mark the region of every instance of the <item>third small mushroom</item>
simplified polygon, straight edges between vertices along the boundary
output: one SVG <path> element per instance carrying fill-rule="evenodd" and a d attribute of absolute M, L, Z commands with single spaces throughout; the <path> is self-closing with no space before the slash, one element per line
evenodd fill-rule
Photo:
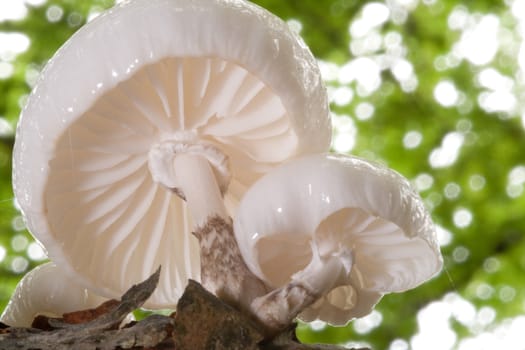
<path fill-rule="evenodd" d="M 385 293 L 400 292 L 413 288 L 434 276 L 441 270 L 442 262 L 433 223 L 421 199 L 404 177 L 394 171 L 375 163 L 356 157 L 331 154 L 314 154 L 289 162 L 267 174 L 251 187 L 241 201 L 235 220 L 235 233 L 239 247 L 250 270 L 275 290 L 268 295 L 255 299 L 253 308 L 260 318 L 282 325 L 287 324 L 299 314 L 302 319 L 308 321 L 319 319 L 335 325 L 344 325 L 353 318 L 366 316 Z M 281 299 L 281 308 L 277 310 L 268 307 L 276 298 Z"/>
<path fill-rule="evenodd" d="M 326 154 L 330 145 L 331 126 L 326 92 L 314 57 L 300 38 L 281 19 L 246 0 L 133 0 L 120 3 L 81 28 L 46 65 L 20 117 L 13 156 L 13 187 L 30 231 L 44 246 L 54 264 L 81 288 L 107 298 L 119 296 L 133 284 L 145 279 L 162 264 L 161 284 L 145 306 L 151 308 L 174 308 L 189 278 L 201 280 L 204 286 L 225 301 L 247 313 L 271 335 L 287 327 L 297 315 L 306 320 L 320 318 L 337 325 L 368 313 L 384 293 L 402 291 L 416 286 L 440 271 L 441 260 L 430 218 L 421 201 L 399 174 L 360 159 Z"/>

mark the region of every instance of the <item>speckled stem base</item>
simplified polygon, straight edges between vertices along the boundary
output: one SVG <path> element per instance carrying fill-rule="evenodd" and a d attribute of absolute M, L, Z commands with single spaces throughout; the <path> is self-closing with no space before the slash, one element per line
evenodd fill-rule
<path fill-rule="evenodd" d="M 248 269 L 242 257 L 234 237 L 231 218 L 227 221 L 221 217 L 215 216 L 209 218 L 205 225 L 196 229 L 194 234 L 198 239 L 200 244 L 201 266 L 201 283 L 208 290 L 227 303 L 243 311 L 249 311 L 251 302 L 256 298 L 260 296 L 268 293 L 270 289 Z"/>
<path fill-rule="evenodd" d="M 246 265 L 243 259 L 234 236 L 231 219 L 227 221 L 217 215 L 209 218 L 206 224 L 193 232 L 200 242 L 201 256 L 201 281 L 204 287 L 225 302 L 235 307 L 245 313 L 266 329 L 268 334 L 276 334 L 289 327 L 300 312 L 317 300 L 321 296 L 314 293 L 306 286 L 297 281 L 292 282 L 280 288 L 273 290 L 251 272 Z"/>

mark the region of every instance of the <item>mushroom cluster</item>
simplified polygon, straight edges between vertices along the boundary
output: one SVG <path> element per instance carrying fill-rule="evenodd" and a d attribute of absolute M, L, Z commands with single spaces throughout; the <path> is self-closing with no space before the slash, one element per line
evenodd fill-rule
<path fill-rule="evenodd" d="M 248 314 L 270 332 L 282 330 L 298 315 L 306 320 L 321 318 L 337 325 L 367 314 L 384 293 L 413 288 L 440 271 L 441 261 L 431 220 L 421 201 L 400 175 L 361 159 L 326 154 L 330 145 L 331 127 L 326 93 L 316 61 L 306 45 L 281 19 L 245 0 L 134 0 L 122 2 L 85 25 L 63 45 L 45 67 L 21 114 L 13 154 L 13 187 L 30 232 L 44 246 L 54 265 L 32 271 L 14 293 L 38 299 L 44 296 L 23 290 L 34 288 L 26 281 L 54 272 L 58 289 L 68 279 L 83 292 L 107 298 L 118 297 L 131 285 L 145 279 L 162 265 L 159 287 L 144 306 L 151 308 L 174 308 L 189 278 L 200 280 L 209 291 Z M 7 321 L 18 317 L 15 297 L 0 319 Z"/>

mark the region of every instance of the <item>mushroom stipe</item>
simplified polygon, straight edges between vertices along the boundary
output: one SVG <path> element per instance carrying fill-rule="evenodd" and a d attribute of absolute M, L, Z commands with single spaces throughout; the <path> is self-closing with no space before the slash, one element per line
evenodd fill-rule
<path fill-rule="evenodd" d="M 315 293 L 312 289 L 298 281 L 294 281 L 285 286 L 274 290 L 253 274 L 246 265 L 237 244 L 233 231 L 232 221 L 219 216 L 208 217 L 207 221 L 202 227 L 198 227 L 194 232 L 200 243 L 201 261 L 201 280 L 204 287 L 226 303 L 237 308 L 258 323 L 269 336 L 277 334 L 290 326 L 295 318 L 299 313 L 318 299 L 321 295 Z"/>

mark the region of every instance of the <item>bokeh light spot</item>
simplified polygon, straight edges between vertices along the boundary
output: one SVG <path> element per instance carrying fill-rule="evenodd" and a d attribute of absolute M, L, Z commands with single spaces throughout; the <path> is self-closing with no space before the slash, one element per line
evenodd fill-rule
<path fill-rule="evenodd" d="M 353 119 L 346 115 L 338 115 L 334 113 L 332 116 L 332 122 L 334 130 L 334 134 L 332 142 L 332 147 L 336 152 L 341 153 L 348 153 L 354 148 L 356 140 L 357 134 L 357 128 Z"/>
<path fill-rule="evenodd" d="M 445 107 L 451 107 L 456 105 L 459 99 L 459 92 L 456 87 L 454 83 L 448 80 L 445 80 L 440 82 L 435 86 L 434 91 L 434 97 L 438 103 Z"/>
<path fill-rule="evenodd" d="M 485 326 L 489 325 L 493 323 L 496 317 L 496 312 L 492 307 L 484 306 L 478 312 L 477 318 L 479 323 L 483 326 Z"/>
<path fill-rule="evenodd" d="M 466 261 L 470 255 L 470 252 L 467 248 L 463 246 L 458 246 L 454 248 L 452 255 L 453 260 L 457 263 L 462 263 Z"/>
<path fill-rule="evenodd" d="M 499 271 L 501 266 L 501 263 L 499 259 L 495 257 L 489 257 L 484 260 L 483 264 L 483 268 L 486 272 L 491 274 L 495 273 Z"/>
<path fill-rule="evenodd" d="M 438 244 L 442 247 L 449 245 L 452 241 L 453 237 L 452 233 L 450 231 L 439 225 L 436 225 L 436 234 L 438 242 Z"/>
<path fill-rule="evenodd" d="M 483 189 L 486 183 L 486 178 L 481 175 L 477 174 L 473 174 L 469 179 L 469 185 L 471 189 L 475 191 L 479 191 Z"/>
<path fill-rule="evenodd" d="M 432 187 L 434 182 L 434 179 L 430 174 L 426 173 L 422 173 L 417 176 L 414 181 L 414 184 L 417 190 L 420 192 L 426 191 Z"/>
<path fill-rule="evenodd" d="M 64 14 L 64 10 L 60 6 L 56 5 L 52 5 L 47 8 L 46 13 L 46 17 L 49 22 L 54 23 L 55 23 L 61 20 Z"/>
<path fill-rule="evenodd" d="M 519 165 L 511 169 L 508 175 L 508 180 L 506 190 L 508 196 L 512 198 L 516 198 L 522 195 L 524 191 L 525 177 L 525 166 Z"/>
<path fill-rule="evenodd" d="M 458 198 L 461 192 L 461 187 L 456 183 L 452 182 L 447 184 L 446 185 L 444 189 L 444 194 L 446 198 L 451 200 L 456 199 Z"/>
<path fill-rule="evenodd" d="M 508 286 L 503 286 L 499 291 L 498 295 L 501 301 L 505 303 L 509 303 L 513 301 L 516 296 L 516 292 L 515 288 L 512 287 L 507 285 Z"/>
<path fill-rule="evenodd" d="M 11 261 L 11 265 L 10 267 L 13 272 L 17 274 L 21 274 L 25 272 L 28 268 L 29 267 L 29 263 L 27 259 L 23 257 L 19 256 L 17 256 Z"/>
<path fill-rule="evenodd" d="M 392 341 L 388 349 L 389 350 L 409 350 L 409 343 L 406 341 L 402 339 L 394 339 L 396 340 Z"/>
<path fill-rule="evenodd" d="M 8 79 L 9 78 L 13 75 L 14 71 L 14 65 L 8 62 L 0 61 L 0 80 Z"/>
<path fill-rule="evenodd" d="M 483 300 L 487 300 L 491 298 L 494 294 L 495 290 L 492 286 L 486 283 L 481 283 L 477 286 L 476 291 L 476 297 Z"/>
<path fill-rule="evenodd" d="M 11 224 L 12 228 L 16 231 L 21 231 L 26 229 L 26 226 L 23 217 L 20 215 L 16 215 L 12 220 Z"/>
<path fill-rule="evenodd" d="M 367 102 L 361 102 L 356 106 L 355 111 L 357 119 L 364 121 L 365 120 L 369 120 L 373 115 L 375 111 L 375 107 L 371 104 Z"/>
<path fill-rule="evenodd" d="M 310 330 L 311 329 L 314 331 L 320 331 L 324 330 L 327 326 L 327 323 L 323 321 L 319 320 L 315 320 L 309 323 Z"/>
<path fill-rule="evenodd" d="M 472 222 L 473 218 L 473 215 L 471 211 L 465 208 L 459 208 L 454 211 L 453 216 L 453 221 L 455 226 L 459 228 L 465 228 L 469 226 Z"/>
<path fill-rule="evenodd" d="M 21 234 L 16 234 L 11 240 L 11 245 L 12 249 L 16 252 L 20 252 L 24 250 L 25 250 L 29 243 L 29 242 L 26 236 Z"/>
<path fill-rule="evenodd" d="M 27 254 L 29 258 L 33 261 L 41 261 L 46 259 L 47 257 L 45 252 L 41 245 L 35 242 L 31 242 L 33 243 L 30 243 L 27 249 Z"/>
<path fill-rule="evenodd" d="M 7 254 L 7 250 L 2 246 L 0 244 L 0 262 L 3 262 Z"/>
<path fill-rule="evenodd" d="M 353 323 L 354 330 L 359 334 L 366 334 L 373 330 L 373 329 L 378 327 L 381 323 L 383 319 L 382 315 L 378 310 L 373 310 L 370 314 L 364 317 L 356 319 Z"/>
<path fill-rule="evenodd" d="M 421 143 L 423 139 L 423 137 L 422 133 L 418 131 L 413 130 L 406 133 L 403 138 L 403 146 L 407 149 L 413 149 L 418 147 Z"/>
<path fill-rule="evenodd" d="M 291 30 L 296 33 L 299 34 L 301 33 L 303 26 L 301 22 L 299 20 L 295 19 L 289 19 L 287 22 L 288 25 Z"/>
<path fill-rule="evenodd" d="M 440 147 L 434 149 L 430 154 L 429 159 L 430 165 L 434 168 L 443 168 L 448 167 L 454 164 L 459 156 L 459 152 L 464 142 L 465 137 L 462 133 L 456 132 L 450 132 L 444 136 Z"/>
<path fill-rule="evenodd" d="M 15 32 L 0 32 L 0 61 L 10 62 L 15 60 L 16 56 L 27 51 L 30 46 L 31 42 L 29 38 L 26 34 Z"/>
<path fill-rule="evenodd" d="M 343 86 L 337 88 L 332 92 L 331 97 L 332 102 L 338 106 L 343 106 L 347 105 L 352 101 L 354 94 L 353 95 L 353 90 L 347 86 Z"/>
<path fill-rule="evenodd" d="M 467 22 L 467 26 L 463 29 L 461 37 L 459 41 L 453 48 L 457 55 L 467 60 L 472 64 L 480 66 L 490 63 L 494 59 L 499 47 L 499 43 L 498 34 L 500 30 L 500 21 L 498 17 L 492 14 L 488 14 L 477 18 L 469 15 Z"/>
<path fill-rule="evenodd" d="M 22 20 L 27 16 L 28 10 L 26 6 L 22 0 L 0 0 L 0 22 L 7 21 L 7 20 L 14 21 Z"/>

